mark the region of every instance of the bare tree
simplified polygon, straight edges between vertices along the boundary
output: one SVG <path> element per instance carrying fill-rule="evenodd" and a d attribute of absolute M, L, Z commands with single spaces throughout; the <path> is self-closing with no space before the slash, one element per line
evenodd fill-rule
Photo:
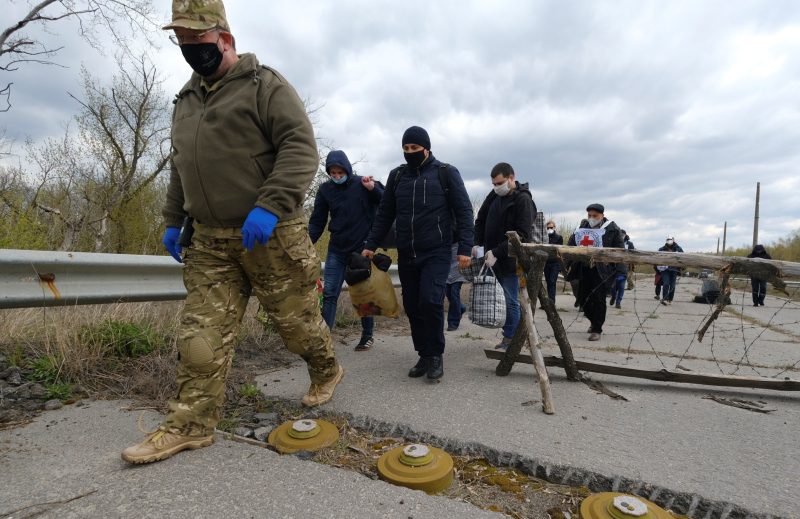
<path fill-rule="evenodd" d="M 114 220 L 119 209 L 131 201 L 163 172 L 169 163 L 170 131 L 169 102 L 161 87 L 161 81 L 155 68 L 144 55 L 135 61 L 125 62 L 118 58 L 119 73 L 115 76 L 111 88 L 98 86 L 97 81 L 85 68 L 82 72 L 84 83 L 84 100 L 79 99 L 70 94 L 81 106 L 81 113 L 77 118 L 84 147 L 90 154 L 96 167 L 93 171 L 96 188 L 89 196 L 100 212 L 95 229 L 95 251 L 103 250 L 110 223 Z"/>
<path fill-rule="evenodd" d="M 169 101 L 162 91 L 156 68 L 143 57 L 133 61 L 118 60 L 119 70 L 110 86 L 101 86 L 95 77 L 83 69 L 84 93 L 80 98 L 70 94 L 79 104 L 81 111 L 76 117 L 78 130 L 67 128 L 62 139 L 50 139 L 38 145 L 28 144 L 28 170 L 4 168 L 0 173 L 0 198 L 9 214 L 24 215 L 32 208 L 47 225 L 47 243 L 58 250 L 93 250 L 97 252 L 148 249 L 133 241 L 137 238 L 128 234 L 130 228 L 146 229 L 144 240 L 150 235 L 156 207 L 162 204 L 159 186 L 154 184 L 169 162 Z M 108 247 L 109 236 L 116 237 L 116 247 Z"/>
<path fill-rule="evenodd" d="M 145 35 L 157 25 L 151 18 L 153 10 L 152 0 L 43 0 L 31 7 L 26 15 L 0 32 L 0 71 L 11 72 L 28 63 L 55 65 L 55 56 L 64 47 L 50 47 L 40 37 L 35 35 L 36 31 L 45 32 L 59 21 L 75 19 L 78 23 L 81 36 L 91 45 L 97 49 L 101 48 L 98 37 L 102 33 L 107 33 L 118 43 L 126 47 L 126 34 L 140 32 Z M 9 82 L 0 87 L 0 112 L 11 110 L 11 87 L 13 83 Z M 121 31 L 120 27 L 127 27 L 129 31 Z"/>

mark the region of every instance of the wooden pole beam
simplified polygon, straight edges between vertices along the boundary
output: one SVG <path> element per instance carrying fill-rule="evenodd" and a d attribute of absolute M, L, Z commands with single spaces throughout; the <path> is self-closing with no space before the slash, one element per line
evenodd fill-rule
<path fill-rule="evenodd" d="M 717 256 L 702 254 L 644 251 L 613 248 L 600 248 L 522 243 L 522 248 L 529 254 L 538 250 L 546 252 L 548 256 L 562 258 L 569 261 L 599 262 L 614 263 L 618 262 L 683 267 L 695 267 L 719 270 L 730 268 L 730 275 L 742 274 L 753 275 L 759 278 L 769 280 L 774 284 L 783 286 L 782 277 L 800 277 L 800 263 L 753 258 Z"/>
<path fill-rule="evenodd" d="M 800 380 L 742 376 L 715 374 L 681 372 L 664 369 L 652 370 L 637 368 L 598 361 L 591 361 L 575 360 L 577 367 L 581 371 L 667 382 L 687 383 L 703 385 L 763 389 L 785 391 L 800 391 Z M 545 366 L 558 367 L 564 367 L 564 361 L 560 357 L 552 356 L 544 356 Z M 501 359 L 502 353 L 495 350 L 484 349 L 487 359 Z M 526 354 L 520 354 L 516 362 L 527 364 L 533 364 L 532 356 Z"/>

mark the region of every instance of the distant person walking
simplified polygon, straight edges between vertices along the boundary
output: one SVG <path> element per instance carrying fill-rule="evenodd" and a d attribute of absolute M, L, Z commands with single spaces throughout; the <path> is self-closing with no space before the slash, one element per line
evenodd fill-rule
<path fill-rule="evenodd" d="M 754 307 L 760 306 L 764 306 L 764 301 L 767 290 L 767 284 L 766 280 L 751 276 L 752 298 Z M 769 260 L 772 259 L 763 245 L 758 244 L 753 249 L 751 253 L 746 257 L 751 258 L 760 258 Z"/>
<path fill-rule="evenodd" d="M 548 295 L 549 299 L 554 303 L 556 298 L 556 288 L 558 279 L 558 275 L 561 270 L 561 262 L 556 258 L 549 258 L 546 263 L 544 269 L 544 274 L 546 282 Z M 563 236 L 557 233 L 556 229 L 556 225 L 553 220 L 549 220 L 546 224 L 549 245 L 564 245 Z"/>
<path fill-rule="evenodd" d="M 623 263 L 624 269 L 621 268 L 617 270 L 611 283 L 610 294 L 611 298 L 609 304 L 615 306 L 615 308 L 620 309 L 625 290 L 626 282 L 627 282 L 631 264 Z M 626 230 L 620 230 L 620 232 L 623 237 L 624 248 L 628 251 Z"/>
<path fill-rule="evenodd" d="M 662 287 L 662 280 L 661 271 L 657 270 L 659 268 L 654 266 L 655 273 L 654 280 L 655 291 L 655 295 L 654 299 L 659 300 L 661 295 Z"/>
<path fill-rule="evenodd" d="M 635 263 L 632 262 L 628 264 L 627 283 L 627 290 L 631 290 L 635 287 L 634 279 L 635 267 Z M 625 230 L 620 231 L 624 234 L 624 241 L 626 250 L 636 250 L 633 243 Z"/>
<path fill-rule="evenodd" d="M 451 252 L 451 260 L 450 271 L 447 279 L 445 295 L 448 301 L 447 326 L 447 331 L 454 331 L 459 328 L 461 319 L 466 310 L 466 306 L 461 302 L 461 291 L 462 285 L 466 280 L 459 270 L 458 249 L 458 241 L 452 245 Z"/>
<path fill-rule="evenodd" d="M 677 278 L 680 268 L 672 266 L 667 266 L 658 268 L 661 272 L 662 290 L 662 297 L 661 304 L 670 306 L 673 300 L 677 281 Z M 658 249 L 662 252 L 684 252 L 682 248 L 676 243 L 673 236 L 669 236 L 666 240 L 665 245 Z"/>

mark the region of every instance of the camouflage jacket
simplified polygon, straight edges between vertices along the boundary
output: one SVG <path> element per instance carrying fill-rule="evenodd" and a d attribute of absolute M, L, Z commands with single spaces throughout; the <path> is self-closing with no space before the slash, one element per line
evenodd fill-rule
<path fill-rule="evenodd" d="M 240 227 L 254 206 L 260 206 L 284 220 L 302 216 L 304 196 L 318 168 L 318 155 L 312 126 L 307 116 L 303 103 L 291 85 L 277 71 L 261 66 L 254 54 L 243 54 L 226 75 L 210 87 L 195 73 L 176 97 L 173 114 L 171 172 L 163 215 L 167 226 L 179 227 L 186 214 L 211 227 Z"/>

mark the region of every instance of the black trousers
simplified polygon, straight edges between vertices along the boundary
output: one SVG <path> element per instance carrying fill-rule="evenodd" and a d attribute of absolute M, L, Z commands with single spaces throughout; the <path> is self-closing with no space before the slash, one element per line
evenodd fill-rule
<path fill-rule="evenodd" d="M 409 320 L 414 347 L 420 357 L 426 357 L 442 355 L 445 347 L 444 326 L 444 295 L 451 262 L 451 249 L 448 247 L 414 256 L 406 251 L 399 251 L 398 269 L 402 290 L 403 306 Z"/>
<path fill-rule="evenodd" d="M 753 303 L 756 304 L 763 305 L 767 289 L 767 282 L 764 280 L 753 278 L 751 278 L 752 296 Z"/>
<path fill-rule="evenodd" d="M 584 267 L 579 286 L 580 294 L 580 299 L 583 303 L 584 314 L 590 322 L 593 331 L 597 333 L 602 333 L 602 327 L 605 321 L 607 308 L 606 299 L 607 286 L 595 267 L 590 268 Z"/>
<path fill-rule="evenodd" d="M 544 275 L 546 282 L 548 296 L 551 301 L 555 302 L 556 296 L 556 290 L 558 278 L 558 275 L 561 269 L 561 265 L 557 262 L 549 263 L 549 262 L 545 264 L 544 271 Z"/>

